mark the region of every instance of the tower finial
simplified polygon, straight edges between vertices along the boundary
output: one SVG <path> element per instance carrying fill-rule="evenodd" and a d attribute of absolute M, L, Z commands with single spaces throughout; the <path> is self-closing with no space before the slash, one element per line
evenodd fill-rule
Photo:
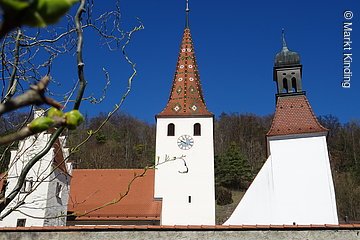
<path fill-rule="evenodd" d="M 288 50 L 285 38 L 285 31 L 283 27 L 282 30 L 282 46 L 283 50 Z"/>
<path fill-rule="evenodd" d="M 188 28 L 189 28 L 189 10 L 190 12 L 189 5 L 189 0 L 186 0 L 186 23 L 185 27 Z"/>

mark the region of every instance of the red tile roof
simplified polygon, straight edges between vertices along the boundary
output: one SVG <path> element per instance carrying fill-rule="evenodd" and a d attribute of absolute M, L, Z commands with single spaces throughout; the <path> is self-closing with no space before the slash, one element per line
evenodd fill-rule
<path fill-rule="evenodd" d="M 189 27 L 185 28 L 178 58 L 176 70 L 170 95 L 167 105 L 161 113 L 157 115 L 158 117 L 179 116 L 213 116 L 213 114 L 207 110 L 202 92 L 199 73 L 194 51 L 194 48 Z"/>
<path fill-rule="evenodd" d="M 301 94 L 302 95 L 279 96 L 277 100 L 276 109 L 272 124 L 267 136 L 272 136 L 287 135 L 309 133 L 327 132 L 328 130 L 321 125 L 318 121 L 312 110 L 310 105 L 305 95 Z"/>
<path fill-rule="evenodd" d="M 59 138 L 55 141 L 55 142 L 53 146 L 54 148 L 54 157 L 53 166 L 58 169 L 67 174 L 69 174 L 66 167 L 63 152 Z"/>
<path fill-rule="evenodd" d="M 74 169 L 72 173 L 72 177 L 70 189 L 70 196 L 68 204 L 68 211 L 77 213 L 76 220 L 160 220 L 161 206 L 161 201 L 154 200 L 154 170 L 148 170 L 144 176 L 136 179 L 130 184 L 133 179 L 145 171 L 142 169 Z M 130 185 L 130 191 L 122 200 L 116 203 L 115 202 L 124 195 Z M 91 211 L 106 204 L 110 204 L 95 211 Z"/>

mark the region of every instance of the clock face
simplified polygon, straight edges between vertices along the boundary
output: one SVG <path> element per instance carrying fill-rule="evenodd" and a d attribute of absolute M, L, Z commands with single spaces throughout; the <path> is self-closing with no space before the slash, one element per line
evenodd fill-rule
<path fill-rule="evenodd" d="M 177 141 L 178 147 L 183 150 L 187 150 L 191 148 L 194 144 L 194 141 L 192 137 L 188 135 L 183 135 L 179 137 Z"/>

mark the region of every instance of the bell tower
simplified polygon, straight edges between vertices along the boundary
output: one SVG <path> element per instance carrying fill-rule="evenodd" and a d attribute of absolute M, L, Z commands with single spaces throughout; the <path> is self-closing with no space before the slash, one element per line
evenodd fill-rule
<path fill-rule="evenodd" d="M 213 129 L 213 114 L 208 111 L 204 99 L 189 24 L 189 8 L 188 1 L 186 1 L 186 21 L 171 90 L 166 107 L 156 117 L 156 144 L 155 197 L 162 199 L 161 225 L 215 225 L 214 158 Z"/>
<path fill-rule="evenodd" d="M 277 54 L 275 58 L 274 73 L 274 80 L 277 84 L 277 88 L 278 96 L 289 94 L 303 94 L 302 87 L 302 66 L 300 63 L 300 57 L 298 53 L 289 50 L 286 43 L 284 29 L 282 31 L 282 50 Z"/>
<path fill-rule="evenodd" d="M 338 220 L 335 193 L 330 164 L 326 138 L 329 130 L 323 127 L 318 121 L 305 94 L 302 90 L 302 86 L 300 56 L 296 53 L 288 50 L 283 33 L 283 49 L 275 56 L 274 73 L 274 79 L 277 83 L 276 106 L 271 126 L 266 136 L 268 158 L 247 191 L 230 218 L 226 221 L 225 225 L 239 225 L 243 224 L 256 225 L 284 225 L 338 224 Z"/>

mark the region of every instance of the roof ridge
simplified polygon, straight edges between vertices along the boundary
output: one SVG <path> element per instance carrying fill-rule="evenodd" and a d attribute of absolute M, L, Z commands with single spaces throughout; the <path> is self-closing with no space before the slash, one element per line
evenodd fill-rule
<path fill-rule="evenodd" d="M 306 102 L 312 115 L 316 122 L 320 127 L 321 129 L 322 127 L 325 131 L 329 131 L 330 130 L 322 126 L 320 122 L 318 120 L 313 110 L 312 109 L 311 105 L 310 104 L 310 103 L 305 95 L 304 96 L 305 102 Z"/>
<path fill-rule="evenodd" d="M 277 117 L 276 110 L 275 111 L 274 116 L 272 122 L 271 121 L 271 126 L 269 130 L 266 134 L 267 137 L 274 128 L 275 122 Z M 277 101 L 276 104 L 275 109 L 278 109 L 279 101 Z"/>

